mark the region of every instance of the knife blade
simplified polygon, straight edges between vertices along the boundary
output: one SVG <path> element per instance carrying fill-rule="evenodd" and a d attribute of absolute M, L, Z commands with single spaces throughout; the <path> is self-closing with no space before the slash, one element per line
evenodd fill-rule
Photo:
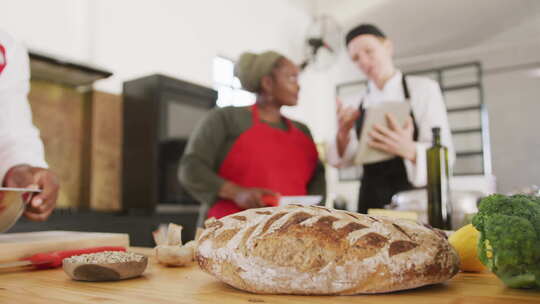
<path fill-rule="evenodd" d="M 27 188 L 22 188 L 4 187 L 0 187 L 0 191 L 9 191 L 26 192 L 33 192 L 37 193 L 41 192 L 41 189 Z"/>
<path fill-rule="evenodd" d="M 268 206 L 280 206 L 292 204 L 297 204 L 307 206 L 319 204 L 322 200 L 322 195 L 316 195 L 294 196 L 281 196 L 265 195 L 262 199 L 264 203 Z"/>
<path fill-rule="evenodd" d="M 27 188 L 23 188 L 5 187 L 0 187 L 0 192 L 3 191 L 11 191 L 22 192 L 26 192 L 39 193 L 43 191 L 41 189 Z"/>
<path fill-rule="evenodd" d="M 12 227 L 23 213 L 27 204 L 31 201 L 35 194 L 41 192 L 41 189 L 31 188 L 22 188 L 4 187 L 0 187 L 0 232 L 6 231 Z"/>

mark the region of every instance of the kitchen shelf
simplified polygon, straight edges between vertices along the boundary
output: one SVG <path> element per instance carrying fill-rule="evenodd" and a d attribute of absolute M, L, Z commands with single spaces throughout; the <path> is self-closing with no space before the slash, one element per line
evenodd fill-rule
<path fill-rule="evenodd" d="M 472 156 L 483 155 L 483 151 L 464 151 L 462 152 L 456 152 L 456 157 L 467 157 Z"/>
<path fill-rule="evenodd" d="M 452 135 L 464 134 L 473 133 L 478 133 L 482 131 L 482 128 L 465 128 L 463 129 L 455 129 L 451 130 Z"/>
<path fill-rule="evenodd" d="M 459 90 L 463 90 L 477 88 L 479 84 L 477 83 L 470 83 L 472 84 L 454 85 L 456 86 L 441 87 L 441 89 L 443 92 Z"/>
<path fill-rule="evenodd" d="M 454 174 L 454 176 L 475 176 L 484 175 L 484 173 L 480 171 L 476 171 L 478 172 L 469 172 Z"/>
<path fill-rule="evenodd" d="M 447 112 L 450 113 L 458 112 L 471 111 L 478 111 L 482 109 L 482 105 L 474 105 L 476 106 L 471 106 L 459 107 L 447 109 Z"/>
<path fill-rule="evenodd" d="M 98 80 L 110 77 L 112 74 L 111 72 L 85 63 L 80 63 L 63 58 L 31 50 L 30 49 L 29 54 L 31 73 L 32 79 L 45 80 L 54 82 L 73 87 L 88 87 Z"/>

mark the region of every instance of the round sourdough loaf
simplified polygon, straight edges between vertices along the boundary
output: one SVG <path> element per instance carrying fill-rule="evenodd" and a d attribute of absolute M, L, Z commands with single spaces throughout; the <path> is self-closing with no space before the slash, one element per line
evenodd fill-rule
<path fill-rule="evenodd" d="M 459 270 L 459 257 L 441 232 L 407 220 L 394 219 L 382 216 L 369 216 L 316 206 L 306 207 L 295 205 L 289 206 L 252 209 L 217 219 L 210 219 L 205 224 L 206 228 L 199 239 L 196 255 L 200 267 L 220 280 L 239 289 L 256 293 L 322 295 L 337 294 L 342 295 L 390 292 L 443 282 L 454 276 Z"/>

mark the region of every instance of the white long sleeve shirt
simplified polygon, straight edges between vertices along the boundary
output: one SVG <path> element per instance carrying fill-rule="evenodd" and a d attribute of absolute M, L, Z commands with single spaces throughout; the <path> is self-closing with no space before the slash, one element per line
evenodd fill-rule
<path fill-rule="evenodd" d="M 6 172 L 15 165 L 26 164 L 32 166 L 43 167 L 47 167 L 44 157 L 44 149 L 43 144 L 40 138 L 38 129 L 33 125 L 31 112 L 27 97 L 30 85 L 29 61 L 27 52 L 25 48 L 6 33 L 0 30 L 0 184 L 3 183 Z"/>
<path fill-rule="evenodd" d="M 453 164 L 455 157 L 448 121 L 446 109 L 438 83 L 430 79 L 416 76 L 405 76 L 409 90 L 411 107 L 418 130 L 418 138 L 416 142 L 416 163 L 403 159 L 408 179 L 414 187 L 424 186 L 427 182 L 426 150 L 432 145 L 432 127 L 441 127 L 441 142 L 449 149 L 449 164 Z M 358 108 L 363 99 L 365 109 L 384 102 L 405 101 L 404 90 L 401 80 L 403 75 L 398 71 L 387 82 L 381 91 L 372 81 L 368 81 L 368 89 L 366 95 L 343 100 L 343 105 Z M 336 136 L 329 140 L 327 151 L 327 158 L 329 163 L 337 168 L 352 166 L 359 142 L 355 127 L 350 132 L 350 140 L 342 157 L 338 155 Z"/>

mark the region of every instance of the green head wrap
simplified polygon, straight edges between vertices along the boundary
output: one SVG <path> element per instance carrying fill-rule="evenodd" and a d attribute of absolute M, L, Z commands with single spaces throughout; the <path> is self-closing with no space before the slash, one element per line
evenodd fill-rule
<path fill-rule="evenodd" d="M 274 51 L 268 51 L 258 54 L 247 52 L 243 53 L 236 64 L 234 72 L 239 79 L 244 89 L 254 93 L 259 93 L 261 80 L 265 76 L 270 74 L 277 61 L 284 56 Z"/>

